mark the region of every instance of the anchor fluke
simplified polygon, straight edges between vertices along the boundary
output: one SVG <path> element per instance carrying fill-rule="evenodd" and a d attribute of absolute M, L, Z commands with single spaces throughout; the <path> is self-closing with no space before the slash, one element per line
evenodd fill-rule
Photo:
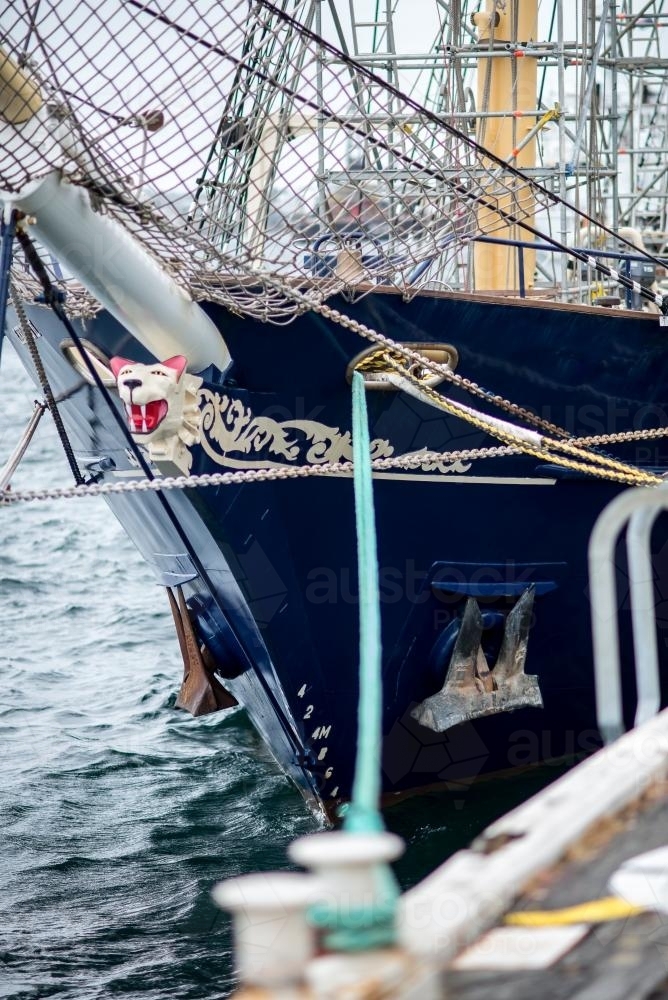
<path fill-rule="evenodd" d="M 529 587 L 523 593 L 507 617 L 500 651 L 493 672 L 493 676 L 499 692 L 520 699 L 522 707 L 544 707 L 537 677 L 524 672 L 528 641 L 528 635 L 532 620 L 535 592 L 534 587 Z M 502 710 L 511 710 L 516 706 L 510 705 Z"/>
<path fill-rule="evenodd" d="M 427 698 L 413 709 L 411 716 L 422 725 L 436 732 L 443 732 L 459 724 L 481 717 L 528 707 L 543 707 L 537 676 L 525 674 L 524 670 L 535 592 L 533 587 L 528 587 L 506 618 L 500 652 L 494 668 L 490 670 L 481 643 L 484 625 L 479 606 L 474 598 L 468 598 L 443 687 L 438 693 Z"/>
<path fill-rule="evenodd" d="M 184 664 L 184 674 L 182 684 L 174 706 L 188 711 L 195 717 L 212 713 L 239 704 L 234 697 L 207 668 L 195 634 L 183 593 L 179 586 L 178 591 L 178 604 L 171 590 L 167 588 L 168 595 Z"/>

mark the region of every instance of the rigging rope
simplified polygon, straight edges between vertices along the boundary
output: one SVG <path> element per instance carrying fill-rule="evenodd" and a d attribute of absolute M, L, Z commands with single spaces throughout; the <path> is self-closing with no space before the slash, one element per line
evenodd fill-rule
<path fill-rule="evenodd" d="M 364 338 L 384 347 L 415 365 L 425 369 L 462 388 L 471 394 L 523 420 L 529 424 L 556 436 L 568 439 L 572 437 L 566 430 L 527 409 L 485 389 L 475 382 L 456 373 L 446 364 L 438 363 L 417 351 L 384 335 L 334 308 L 306 294 L 291 288 L 290 293 L 294 298 L 300 300 L 310 309 Z M 271 278 L 269 283 L 274 283 L 277 279 Z"/>
<path fill-rule="evenodd" d="M 406 372 L 388 357 L 387 366 L 399 374 L 398 386 L 407 383 L 417 397 L 491 435 L 508 444 L 514 444 L 522 453 L 551 462 L 574 471 L 630 485 L 657 485 L 662 481 L 661 477 L 653 473 L 648 473 L 620 461 L 582 448 L 573 442 L 541 437 L 534 432 L 520 434 L 506 422 L 485 416 L 446 398 L 430 387 L 422 385 L 410 372 Z M 571 457 L 567 458 L 555 453 L 560 451 Z"/>
<path fill-rule="evenodd" d="M 239 485 L 249 483 L 275 482 L 284 480 L 323 476 L 350 476 L 353 471 L 353 462 L 339 462 L 314 465 L 290 466 L 232 472 L 211 473 L 174 477 L 159 477 L 118 482 L 93 483 L 78 487 L 57 487 L 29 490 L 0 492 L 0 506 L 27 502 L 94 497 L 129 493 L 154 492 L 202 487 Z M 511 445 L 447 452 L 422 451 L 406 455 L 372 460 L 372 468 L 375 473 L 389 472 L 396 469 L 406 471 L 421 470 L 423 466 L 433 466 L 446 478 L 448 474 L 437 466 L 483 459 L 488 459 L 520 454 L 521 450 L 518 446 Z M 643 432 L 627 432 L 607 437 L 600 435 L 590 439 L 579 439 L 584 443 L 605 444 L 623 441 L 652 439 L 668 436 L 668 429 L 661 428 Z M 566 464 L 566 460 L 554 462 L 554 456 L 546 451 L 534 456 L 555 464 Z M 666 481 L 657 475 L 656 481 L 645 485 L 656 485 Z"/>
<path fill-rule="evenodd" d="M 561 428 L 498 396 L 493 396 L 475 383 L 456 374 L 446 365 L 439 364 L 328 306 L 295 289 L 289 288 L 291 294 L 325 317 L 387 348 L 381 356 L 382 363 L 437 407 L 496 437 L 511 449 L 507 454 L 520 452 L 577 472 L 630 485 L 658 485 L 663 479 L 608 457 L 582 451 L 585 445 L 606 443 L 605 436 L 577 440 Z M 110 483 L 70 490 L 25 491 L 21 494 L 0 493 L 0 502 L 4 504 L 27 500 L 52 499 L 86 495 L 102 495 L 151 489 L 160 490 L 193 486 L 228 485 L 245 481 L 296 478 L 306 475 L 340 474 L 353 467 L 341 462 L 316 466 L 204 475 L 199 477 L 177 477 L 122 483 Z M 473 394 L 533 424 L 554 433 L 557 440 L 544 438 L 539 442 L 530 443 L 509 425 L 502 426 L 491 418 L 447 399 L 425 385 L 411 371 L 398 365 L 395 356 L 402 357 L 463 387 Z M 645 432 L 632 432 L 609 436 L 610 442 L 631 440 L 663 436 L 668 432 L 661 428 Z M 101 384 L 99 375 L 90 362 L 69 320 L 61 316 L 78 345 L 82 357 L 97 382 Z M 122 425 L 125 436 L 131 440 L 134 453 L 139 451 L 119 413 L 113 405 L 106 387 L 101 388 L 116 418 Z M 49 300 L 49 279 L 43 266 L 38 271 Z M 140 452 L 139 459 L 145 473 L 148 468 Z M 380 360 L 375 355 L 372 361 L 377 369 Z M 362 359 L 361 368 L 370 363 L 370 359 Z M 566 454 L 554 454 L 558 448 Z M 445 460 L 442 454 L 436 461 Z"/>
<path fill-rule="evenodd" d="M 76 22 L 66 7 L 59 9 L 58 35 L 45 33 L 46 17 L 34 20 L 40 47 L 31 49 L 29 62 L 51 95 L 55 114 L 81 143 L 86 155 L 68 160 L 65 170 L 69 182 L 89 188 L 93 197 L 152 252 L 195 299 L 209 299 L 244 314 L 281 324 L 295 317 L 294 301 L 284 290 L 272 295 L 264 274 L 289 270 L 323 297 L 346 288 L 345 269 L 330 263 L 327 250 L 297 253 L 294 238 L 323 234 L 343 253 L 352 226 L 374 250 L 363 253 L 362 268 L 369 282 L 355 287 L 360 295 L 369 291 L 375 280 L 411 296 L 418 290 L 412 278 L 415 267 L 438 263 L 438 282 L 457 272 L 467 247 L 478 235 L 517 226 L 659 307 L 668 308 L 663 297 L 597 260 L 595 253 L 569 248 L 519 216 L 560 205 L 655 265 L 661 260 L 569 204 L 546 186 L 494 154 L 438 113 L 411 96 L 311 30 L 312 4 L 256 2 L 249 11 L 243 0 L 235 0 L 209 19 L 183 9 L 177 22 L 152 4 L 131 0 L 108 22 L 89 0 L 81 0 L 101 43 L 81 53 L 95 71 L 77 98 L 76 115 L 59 70 L 65 55 L 57 39 L 75 37 Z M 2 166 L 3 186 L 11 191 L 62 166 L 57 150 L 48 153 L 37 144 Z M 150 136 L 151 190 L 136 184 L 147 154 L 144 129 L 108 132 L 108 122 L 137 124 L 151 99 L 175 115 Z M 327 164 L 315 171 L 299 142 L 333 124 L 337 141 L 326 142 Z M 168 40 L 186 61 L 186 73 L 160 63 Z M 205 81 L 211 88 L 211 108 L 224 108 L 212 118 L 193 98 Z M 125 72 L 111 72 L 117 61 L 132 69 L 138 85 L 129 92 L 112 81 L 125 79 Z M 504 199 L 526 189 L 532 200 L 514 213 L 504 209 Z M 347 190 L 355 191 L 367 217 L 350 215 Z M 366 114 L 358 101 L 362 84 L 374 102 Z M 196 189 L 196 209 L 183 207 L 183 192 Z M 25 15 L 16 11 L 14 32 L 24 39 Z M 292 14 L 304 9 L 306 25 L 282 8 L 290 6 Z M 139 56 L 160 72 L 142 72 Z M 92 311 L 91 298 L 81 297 L 80 308 Z M 323 87 L 314 86 L 320 70 L 324 75 Z M 343 151 L 341 128 L 345 131 L 347 152 Z M 118 38 L 136 42 L 119 47 Z M 370 170 L 352 164 L 370 163 Z"/>

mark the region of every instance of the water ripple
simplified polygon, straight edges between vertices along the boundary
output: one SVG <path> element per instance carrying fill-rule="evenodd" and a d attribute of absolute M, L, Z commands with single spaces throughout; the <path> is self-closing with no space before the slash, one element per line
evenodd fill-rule
<path fill-rule="evenodd" d="M 229 995 L 232 981 L 228 919 L 211 903 L 210 890 L 215 881 L 256 868 L 284 867 L 287 842 L 314 827 L 299 798 L 270 761 L 241 709 L 197 720 L 172 707 L 183 667 L 163 594 L 101 500 L 86 500 L 74 506 L 47 504 L 2 510 L 3 577 L 0 581 L 0 727 L 4 759 L 0 809 L 3 819 L 3 850 L 0 862 L 0 998 L 8 1000 L 107 1000 L 111 996 L 149 1000 L 210 1000 Z M 45 420 L 26 463 L 17 476 L 16 487 L 69 481 L 55 438 Z M 5 348 L 0 383 L 0 427 L 20 427 L 31 408 L 32 394 L 11 351 Z M 2 451 L 12 448 L 5 435 Z"/>

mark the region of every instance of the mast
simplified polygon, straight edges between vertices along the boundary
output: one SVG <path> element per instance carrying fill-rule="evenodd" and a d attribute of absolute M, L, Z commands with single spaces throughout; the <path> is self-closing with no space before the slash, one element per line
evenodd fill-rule
<path fill-rule="evenodd" d="M 485 116 L 478 120 L 477 140 L 492 152 L 521 169 L 534 168 L 536 164 L 535 119 L 521 115 L 536 107 L 537 60 L 524 49 L 524 44 L 537 39 L 537 0 L 514 0 L 502 5 L 494 0 L 486 0 L 486 8 L 473 15 L 472 20 L 477 29 L 481 48 L 478 54 L 477 89 L 477 107 Z M 476 288 L 483 290 L 520 290 L 520 253 L 515 247 L 491 244 L 476 244 L 474 260 Z M 533 217 L 533 199 L 526 185 L 515 183 L 514 189 L 498 198 L 499 209 L 522 217 L 531 223 Z M 517 227 L 504 225 L 499 215 L 488 208 L 482 208 L 478 216 L 481 229 L 500 239 L 527 239 L 526 230 L 517 231 Z M 528 288 L 533 282 L 535 251 L 523 250 L 524 285 Z"/>

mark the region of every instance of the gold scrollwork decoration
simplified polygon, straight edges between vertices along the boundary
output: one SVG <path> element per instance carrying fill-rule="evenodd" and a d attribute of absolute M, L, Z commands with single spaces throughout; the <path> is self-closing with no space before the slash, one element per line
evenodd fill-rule
<path fill-rule="evenodd" d="M 290 463 L 309 465 L 352 461 L 352 432 L 307 419 L 299 419 L 279 421 L 271 417 L 257 415 L 242 401 L 226 394 L 220 394 L 202 386 L 199 395 L 201 414 L 200 443 L 207 455 L 217 464 L 229 468 L 242 469 L 281 468 Z M 436 471 L 446 474 L 466 472 L 471 466 L 460 462 L 447 463 L 430 461 L 422 464 L 422 472 Z M 387 439 L 377 438 L 371 441 L 371 460 L 394 456 L 394 448 Z"/>

